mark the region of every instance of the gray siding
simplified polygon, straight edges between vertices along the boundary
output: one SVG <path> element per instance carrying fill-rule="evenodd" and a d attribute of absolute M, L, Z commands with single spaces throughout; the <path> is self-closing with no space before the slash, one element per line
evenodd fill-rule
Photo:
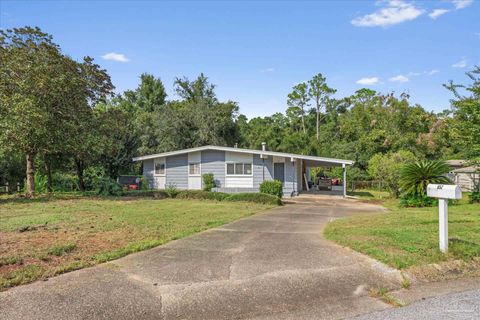
<path fill-rule="evenodd" d="M 154 159 L 151 159 L 143 161 L 143 175 L 145 178 L 148 184 L 149 188 L 153 188 L 154 186 Z"/>
<path fill-rule="evenodd" d="M 166 184 L 167 188 L 170 184 L 174 184 L 178 189 L 188 189 L 188 153 L 183 154 L 171 156 L 166 157 Z"/>
<path fill-rule="evenodd" d="M 147 160 L 143 161 L 143 176 L 148 179 L 154 178 L 153 177 L 154 173 L 154 160 L 152 159 Z"/>
<path fill-rule="evenodd" d="M 296 163 L 296 174 L 297 186 L 297 190 L 295 191 L 299 192 L 302 191 L 302 182 L 304 178 L 302 175 L 302 171 L 303 161 L 301 160 L 297 160 Z"/>
<path fill-rule="evenodd" d="M 207 173 L 213 173 L 215 181 L 215 183 L 218 188 L 222 188 L 225 184 L 225 152 L 223 151 L 211 150 L 201 151 L 201 166 L 202 174 Z"/>
<path fill-rule="evenodd" d="M 263 174 L 266 180 L 273 180 L 273 160 L 271 156 L 265 159 L 261 159 L 259 155 L 253 155 L 253 186 L 255 191 L 258 191 L 261 183 L 263 182 Z"/>
<path fill-rule="evenodd" d="M 217 191 L 233 193 L 238 192 L 258 192 L 261 183 L 265 180 L 273 180 L 273 158 L 269 157 L 265 159 L 261 159 L 259 155 L 253 155 L 253 188 L 225 188 L 225 152 L 214 150 L 201 151 L 201 173 L 213 173 L 217 187 Z M 173 184 L 179 189 L 188 189 L 188 153 L 166 157 L 166 186 Z M 289 197 L 294 193 L 298 192 L 301 170 L 299 160 L 293 165 L 288 157 L 285 161 L 285 171 L 284 196 Z M 154 159 L 143 161 L 143 175 L 148 179 L 151 186 L 153 186 L 154 174 Z"/>

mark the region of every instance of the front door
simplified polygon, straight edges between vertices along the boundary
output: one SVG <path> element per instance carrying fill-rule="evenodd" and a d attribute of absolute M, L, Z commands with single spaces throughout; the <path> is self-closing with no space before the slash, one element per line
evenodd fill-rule
<path fill-rule="evenodd" d="M 285 181 L 285 163 L 274 163 L 274 179 L 281 181 L 283 184 Z"/>

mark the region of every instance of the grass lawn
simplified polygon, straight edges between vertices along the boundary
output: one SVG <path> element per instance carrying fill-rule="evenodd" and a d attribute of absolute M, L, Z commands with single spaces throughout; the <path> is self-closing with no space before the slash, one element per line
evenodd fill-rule
<path fill-rule="evenodd" d="M 37 198 L 33 200 L 0 198 L 0 290 L 17 285 L 122 257 L 130 253 L 154 247 L 172 240 L 177 239 L 263 211 L 273 206 L 244 202 L 225 202 L 175 199 L 159 200 L 148 198 L 101 198 L 72 196 L 64 197 Z"/>
<path fill-rule="evenodd" d="M 387 193 L 368 190 L 362 190 L 354 194 L 364 200 L 382 204 L 391 211 L 385 214 L 354 216 L 332 221 L 325 230 L 326 237 L 338 243 L 363 253 L 399 269 L 457 259 L 468 261 L 480 257 L 480 204 L 469 204 L 466 197 L 457 204 L 449 206 L 449 252 L 446 256 L 438 250 L 438 208 L 400 208 L 397 200 L 389 198 Z"/>

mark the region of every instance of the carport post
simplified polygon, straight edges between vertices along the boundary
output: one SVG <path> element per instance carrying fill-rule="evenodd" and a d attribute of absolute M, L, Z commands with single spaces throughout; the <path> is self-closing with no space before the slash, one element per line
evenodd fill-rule
<path fill-rule="evenodd" d="M 346 197 L 347 195 L 347 181 L 346 170 L 346 166 L 343 162 L 342 166 L 343 170 L 343 197 Z"/>

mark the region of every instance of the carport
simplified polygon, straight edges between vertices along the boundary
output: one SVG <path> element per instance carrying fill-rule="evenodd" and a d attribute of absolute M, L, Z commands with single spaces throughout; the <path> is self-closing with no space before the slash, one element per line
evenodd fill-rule
<path fill-rule="evenodd" d="M 336 159 L 321 159 L 318 157 L 306 157 L 300 160 L 300 164 L 302 181 L 301 188 L 301 193 L 319 194 L 334 195 L 338 195 L 346 197 L 347 193 L 346 191 L 347 181 L 347 166 L 353 164 L 353 161 L 348 160 Z M 315 185 L 312 187 L 309 186 L 309 182 L 315 182 L 311 181 L 310 170 L 318 167 L 327 168 L 342 167 L 342 181 L 341 185 L 336 186 L 332 186 L 332 190 L 321 190 Z"/>

